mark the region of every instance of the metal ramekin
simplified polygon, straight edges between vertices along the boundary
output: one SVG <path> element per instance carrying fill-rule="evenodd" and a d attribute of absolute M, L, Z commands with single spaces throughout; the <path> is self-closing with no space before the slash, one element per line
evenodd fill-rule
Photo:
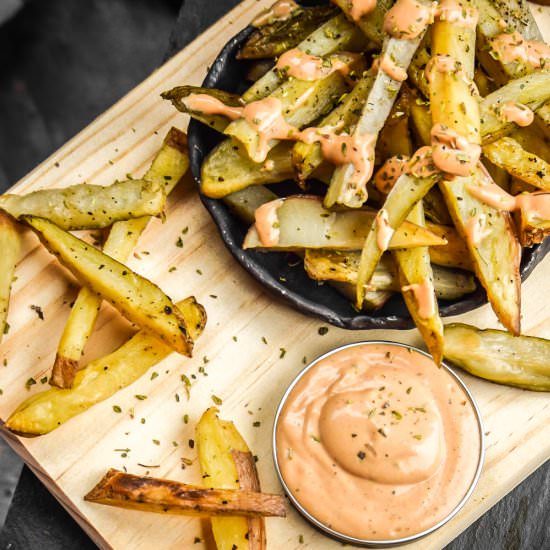
<path fill-rule="evenodd" d="M 295 378 L 285 392 L 277 409 L 274 421 L 272 439 L 273 459 L 276 472 L 286 494 L 298 512 L 318 529 L 333 538 L 345 543 L 361 546 L 377 548 L 386 548 L 405 544 L 416 541 L 430 534 L 451 520 L 465 504 L 476 487 L 483 467 L 485 452 L 484 431 L 480 412 L 474 399 L 467 387 L 454 371 L 444 364 L 440 367 L 447 370 L 463 390 L 473 407 L 478 425 L 480 441 L 480 449 L 477 468 L 468 491 L 454 509 L 442 520 L 430 528 L 416 534 L 397 539 L 385 540 L 377 540 L 359 539 L 336 531 L 327 526 L 311 515 L 294 496 L 287 485 L 280 470 L 277 454 L 277 441 L 276 434 L 279 417 L 289 395 L 302 377 L 320 361 L 338 352 L 352 347 L 377 344 L 384 344 L 407 348 L 431 358 L 429 354 L 413 346 L 391 341 L 373 340 L 347 344 L 334 349 L 320 356 L 307 365 Z"/>

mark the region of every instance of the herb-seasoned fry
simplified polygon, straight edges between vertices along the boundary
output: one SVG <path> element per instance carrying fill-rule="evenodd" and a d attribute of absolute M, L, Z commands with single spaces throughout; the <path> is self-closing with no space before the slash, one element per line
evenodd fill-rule
<path fill-rule="evenodd" d="M 550 341 L 545 339 L 527 336 L 513 336 L 506 332 L 492 329 L 482 330 L 463 324 L 452 324 L 445 327 L 445 338 L 444 357 L 461 368 L 474 375 L 497 383 L 509 385 L 535 391 L 550 391 Z"/>
<path fill-rule="evenodd" d="M 20 249 L 20 238 L 13 222 L 4 214 L 0 212 L 0 249 L 1 253 L 0 268 L 0 344 L 4 334 L 9 333 L 9 326 L 7 322 L 7 317 L 11 290 L 16 264 L 18 260 Z"/>
<path fill-rule="evenodd" d="M 0 196 L 0 208 L 19 220 L 23 216 L 36 216 L 48 219 L 60 227 L 67 230 L 105 228 L 117 221 L 143 216 L 159 216 L 163 212 L 166 198 L 163 187 L 154 182 L 143 180 L 127 180 L 103 187 L 94 185 L 80 184 L 61 189 L 51 189 L 35 191 L 26 195 L 15 195 L 9 194 Z"/>
<path fill-rule="evenodd" d="M 84 286 L 77 296 L 60 340 L 50 382 L 54 386 L 65 388 L 71 387 L 78 367 L 78 363 L 94 326 L 101 304 L 101 297 Z M 189 164 L 186 135 L 173 127 L 165 138 L 162 146 L 143 179 L 165 188 L 165 194 L 169 194 L 187 171 Z M 150 221 L 150 217 L 142 217 L 131 220 L 116 222 L 112 227 L 103 249 L 104 253 L 121 262 L 126 262 L 136 245 L 140 236 Z"/>
<path fill-rule="evenodd" d="M 94 405 L 109 398 L 121 389 L 126 387 L 141 377 L 153 366 L 161 361 L 174 351 L 170 347 L 148 332 L 140 331 L 115 351 L 107 356 L 94 360 L 76 374 L 73 389 L 61 389 L 53 387 L 43 392 L 33 395 L 22 403 L 11 415 L 6 423 L 6 427 L 12 431 L 26 435 L 39 435 L 49 433 L 73 417 L 85 411 Z M 192 296 L 176 304 L 179 310 L 186 320 L 191 337 L 195 340 L 199 337 L 206 323 L 206 311 Z"/>
<path fill-rule="evenodd" d="M 145 329 L 149 330 L 168 345 L 180 353 L 191 356 L 193 345 L 193 341 L 185 318 L 175 305 L 158 286 L 129 269 L 128 267 L 60 228 L 51 222 L 42 218 L 24 217 L 23 221 L 35 231 L 44 245 L 82 283 L 110 303 L 132 322 Z"/>
<path fill-rule="evenodd" d="M 285 516 L 284 498 L 278 495 L 264 494 L 259 492 L 241 489 L 209 488 L 163 479 L 128 474 L 111 468 L 95 487 L 83 498 L 87 501 L 124 508 L 159 513 L 214 517 L 235 516 L 258 517 Z"/>
<path fill-rule="evenodd" d="M 258 248 L 268 250 L 300 250 L 306 248 L 357 250 L 361 248 L 369 232 L 369 228 L 376 216 L 376 212 L 372 210 L 361 210 L 332 212 L 325 210 L 319 197 L 298 195 L 277 200 L 266 204 L 256 211 L 255 224 L 249 231 L 243 244 L 244 248 Z M 408 222 L 399 225 L 388 244 L 390 248 L 406 248 L 420 246 L 436 246 L 446 244 L 445 240 L 432 234 L 429 230 Z"/>

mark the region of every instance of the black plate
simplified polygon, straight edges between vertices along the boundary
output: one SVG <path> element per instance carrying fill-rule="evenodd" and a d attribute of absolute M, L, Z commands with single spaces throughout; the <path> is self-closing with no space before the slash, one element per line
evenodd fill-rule
<path fill-rule="evenodd" d="M 408 329 L 414 326 L 400 295 L 396 294 L 379 310 L 367 314 L 357 312 L 349 301 L 327 284 L 320 285 L 308 277 L 301 262 L 297 264 L 296 258 L 284 253 L 264 253 L 251 250 L 243 250 L 241 245 L 248 227 L 229 211 L 222 201 L 211 199 L 201 194 L 201 199 L 217 225 L 224 243 L 244 269 L 275 295 L 282 298 L 299 311 L 319 318 L 333 325 L 348 329 Z M 222 50 L 209 70 L 202 86 L 219 88 L 232 92 L 242 93 L 246 89 L 245 76 L 248 62 L 236 60 L 235 56 L 241 45 L 254 30 L 249 26 L 232 38 Z M 220 135 L 201 123 L 192 120 L 189 127 L 188 136 L 192 172 L 196 183 L 200 186 L 200 169 L 204 158 L 221 139 Z M 487 303 L 486 292 L 478 285 L 478 290 L 457 301 L 439 300 L 440 313 L 443 317 L 464 313 Z M 521 266 L 521 276 L 524 281 L 550 249 L 548 238 L 543 244 L 524 250 Z M 269 187 L 279 195 L 300 193 L 296 186 L 289 182 Z"/>

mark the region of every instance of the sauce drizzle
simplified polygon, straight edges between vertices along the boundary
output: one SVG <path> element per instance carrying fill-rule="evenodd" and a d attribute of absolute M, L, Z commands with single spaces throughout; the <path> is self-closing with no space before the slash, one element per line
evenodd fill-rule
<path fill-rule="evenodd" d="M 504 122 L 512 122 L 522 127 L 529 126 L 534 120 L 534 113 L 530 108 L 520 103 L 513 101 L 507 101 L 499 107 L 497 107 L 499 118 Z"/>
<path fill-rule="evenodd" d="M 207 94 L 192 94 L 183 99 L 184 106 L 191 111 L 197 111 L 205 114 L 214 115 L 223 115 L 231 120 L 235 120 L 241 117 L 243 113 L 243 107 L 232 107 L 225 104 L 223 102 L 216 98 Z"/>
<path fill-rule="evenodd" d="M 276 69 L 286 72 L 288 76 L 296 78 L 300 80 L 309 81 L 319 80 L 326 77 L 335 72 L 339 72 L 344 77 L 350 73 L 351 69 L 350 65 L 361 57 L 359 54 L 345 53 L 345 59 L 344 54 L 334 55 L 324 59 L 318 56 L 311 55 L 297 48 L 294 48 L 282 54 L 276 64 Z"/>
<path fill-rule="evenodd" d="M 385 14 L 383 29 L 387 34 L 395 38 L 410 40 L 417 38 L 425 31 L 429 24 L 433 24 L 436 4 L 435 2 L 429 5 L 418 0 L 397 0 L 393 7 Z"/>
<path fill-rule="evenodd" d="M 255 225 L 261 244 L 267 247 L 277 245 L 279 241 L 280 233 L 277 211 L 282 205 L 284 201 L 283 199 L 275 199 L 275 200 L 265 203 L 258 207 L 255 212 Z"/>
<path fill-rule="evenodd" d="M 421 319 L 429 319 L 434 315 L 436 310 L 435 299 L 435 295 L 432 284 L 427 280 L 423 280 L 422 283 L 415 283 L 401 287 L 402 292 L 411 291 L 413 294 L 418 307 L 418 313 Z"/>
<path fill-rule="evenodd" d="M 514 62 L 530 64 L 533 68 L 542 68 L 550 59 L 550 47 L 541 41 L 531 40 L 525 40 L 518 31 L 510 33 L 501 33 L 490 40 L 490 45 L 495 55 L 504 63 L 510 63 Z"/>
<path fill-rule="evenodd" d="M 458 0 L 442 0 L 437 10 L 436 17 L 437 21 L 444 21 L 464 28 L 475 29 L 478 21 L 478 12 L 476 8 L 472 6 L 463 6 Z"/>
<path fill-rule="evenodd" d="M 388 248 L 394 233 L 394 229 L 390 226 L 388 216 L 388 211 L 382 208 L 378 212 L 375 219 L 376 224 L 377 240 L 377 244 L 380 251 L 386 251 Z"/>
<path fill-rule="evenodd" d="M 451 129 L 441 124 L 437 124 L 432 127 L 431 133 L 432 141 L 432 155 L 434 163 L 441 171 L 451 174 L 461 176 L 466 176 L 472 173 L 475 169 L 478 163 L 481 153 L 481 149 L 480 145 L 471 143 L 463 136 Z"/>
<path fill-rule="evenodd" d="M 260 13 L 251 23 L 252 26 L 259 27 L 279 21 L 283 21 L 289 18 L 294 11 L 301 7 L 293 0 L 278 0 L 269 8 Z"/>

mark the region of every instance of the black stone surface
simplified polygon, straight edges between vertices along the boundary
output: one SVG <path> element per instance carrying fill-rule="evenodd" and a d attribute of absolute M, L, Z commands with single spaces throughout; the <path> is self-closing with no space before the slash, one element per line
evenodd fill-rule
<path fill-rule="evenodd" d="M 176 22 L 179 1 L 143 0 L 34 0 L 16 18 L 0 31 L 0 189 L 24 174 L 146 76 L 165 54 L 171 28 L 169 56 L 193 39 L 238 2 L 234 0 L 186 0 Z M 448 550 L 550 550 L 550 465 L 548 462 L 448 546 Z M 24 468 L 5 526 L 0 535 L 0 550 L 87 550 L 95 547 L 77 525 L 28 469 Z M 14 474 L 5 453 L 0 452 L 0 490 L 11 490 L 7 473 Z M 56 67 L 45 65 L 42 50 L 45 44 L 55 53 L 48 58 Z M 74 101 L 72 85 L 79 87 L 81 101 Z M 12 43 L 24 37 L 28 44 L 20 45 Z M 83 64 L 79 55 L 70 55 L 71 50 L 81 52 Z M 123 73 L 111 79 L 113 69 Z M 43 93 L 49 102 L 40 100 Z M 73 19 L 64 17 L 71 12 Z M 111 46 L 100 45 L 103 40 Z M 139 50 L 139 59 L 133 54 Z"/>

